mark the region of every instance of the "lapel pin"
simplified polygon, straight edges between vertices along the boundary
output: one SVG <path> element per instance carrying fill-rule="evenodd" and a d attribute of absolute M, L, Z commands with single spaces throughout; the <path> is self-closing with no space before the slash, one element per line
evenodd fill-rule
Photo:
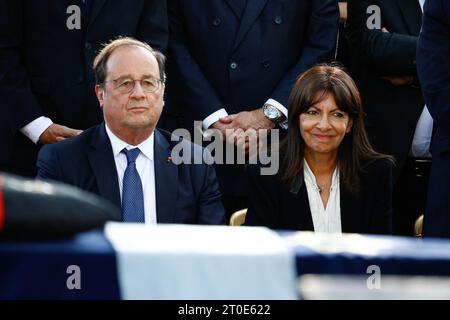
<path fill-rule="evenodd" d="M 167 162 L 170 162 L 168 163 L 172 162 L 172 157 L 170 156 L 167 157 Z"/>

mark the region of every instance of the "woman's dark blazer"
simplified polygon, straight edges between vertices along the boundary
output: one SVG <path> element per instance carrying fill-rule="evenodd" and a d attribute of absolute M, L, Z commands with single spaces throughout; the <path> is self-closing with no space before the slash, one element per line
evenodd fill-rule
<path fill-rule="evenodd" d="M 290 186 L 283 184 L 280 180 L 281 175 L 265 176 L 260 175 L 260 166 L 251 166 L 247 168 L 251 183 L 249 203 L 245 224 L 251 226 L 265 226 L 272 229 L 303 230 L 314 230 L 307 192 L 302 175 Z M 341 179 L 340 190 L 340 199 L 342 231 L 348 233 L 390 234 L 392 230 L 392 163 L 385 159 L 374 161 L 365 167 L 364 172 L 360 174 L 361 186 L 359 195 L 352 194 L 343 184 Z"/>

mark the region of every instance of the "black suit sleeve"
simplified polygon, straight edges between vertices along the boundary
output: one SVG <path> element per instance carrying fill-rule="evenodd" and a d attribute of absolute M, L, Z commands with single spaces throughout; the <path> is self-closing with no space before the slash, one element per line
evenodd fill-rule
<path fill-rule="evenodd" d="M 339 11 L 338 2 L 334 0 L 312 0 L 311 5 L 310 20 L 308 26 L 306 41 L 303 47 L 302 52 L 297 63 L 292 68 L 278 85 L 271 97 L 282 104 L 287 107 L 289 95 L 295 82 L 299 75 L 316 64 L 334 60 L 335 56 L 336 43 L 338 31 L 339 15 Z M 288 39 L 285 41 L 295 41 L 295 39 Z"/>
<path fill-rule="evenodd" d="M 393 180 L 393 165 L 390 161 L 383 160 L 377 162 L 371 166 L 368 178 L 368 190 L 366 190 L 369 199 L 367 204 L 369 209 L 368 224 L 368 232 L 372 234 L 392 234 L 392 202 Z"/>
<path fill-rule="evenodd" d="M 202 173 L 203 179 L 202 188 L 199 193 L 198 208 L 198 223 L 208 225 L 223 225 L 225 222 L 225 212 L 221 200 L 221 194 L 219 188 L 219 186 L 214 167 L 212 165 L 202 164 L 203 171 Z M 211 155 L 205 150 L 209 163 L 213 162 Z"/>
<path fill-rule="evenodd" d="M 428 108 L 439 129 L 443 131 L 440 135 L 446 138 L 450 138 L 450 5 L 449 1 L 443 0 L 429 0 L 425 3 L 424 12 L 423 29 L 420 38 L 417 54 L 419 75 L 425 100 Z"/>
<path fill-rule="evenodd" d="M 148 43 L 151 47 L 165 53 L 168 44 L 169 34 L 168 25 L 167 4 L 167 0 L 146 0 L 142 11 L 136 35 L 137 38 Z"/>
<path fill-rule="evenodd" d="M 62 181 L 61 176 L 61 171 L 57 168 L 60 168 L 59 163 L 59 158 L 56 151 L 55 145 L 46 145 L 41 148 L 38 156 L 37 163 L 38 172 L 37 174 L 37 178 L 44 179 L 49 179 L 53 180 Z"/>
<path fill-rule="evenodd" d="M 177 76 L 179 83 L 183 83 L 184 94 L 190 97 L 190 100 L 195 102 L 194 106 L 195 108 L 194 112 L 197 118 L 204 119 L 213 113 L 225 107 L 223 102 L 219 98 L 213 87 L 209 82 L 205 76 L 197 63 L 190 53 L 188 46 L 188 42 L 183 27 L 183 17 L 180 9 L 178 0 L 169 0 L 169 10 L 170 42 L 170 49 L 169 47 L 171 61 L 176 67 L 179 73 Z"/>
<path fill-rule="evenodd" d="M 389 32 L 385 33 L 378 29 L 369 29 L 368 22 L 377 13 L 372 11 L 367 12 L 370 6 L 376 6 L 380 8 L 377 1 L 373 0 L 350 0 L 348 3 L 348 16 L 346 32 L 350 45 L 361 58 L 371 65 L 373 70 L 380 76 L 395 76 L 416 75 L 416 51 L 418 37 L 407 35 Z M 382 11 L 381 13 L 380 21 L 382 21 Z"/>
<path fill-rule="evenodd" d="M 249 204 L 245 221 L 245 225 L 250 226 L 263 226 L 274 229 L 278 228 L 278 222 L 277 214 L 279 207 L 279 202 L 277 198 L 279 194 L 277 186 L 278 184 L 275 176 L 263 176 L 260 171 L 261 167 L 255 165 L 249 166 L 247 171 L 250 183 L 249 194 Z"/>
<path fill-rule="evenodd" d="M 29 77 L 26 70 L 22 64 L 21 55 L 22 42 L 25 37 L 23 33 L 23 0 L 0 0 L 0 89 L 1 115 L 4 120 L 0 125 L 9 126 L 14 133 L 21 128 L 37 118 L 43 115 L 41 108 L 37 100 L 31 92 Z"/>

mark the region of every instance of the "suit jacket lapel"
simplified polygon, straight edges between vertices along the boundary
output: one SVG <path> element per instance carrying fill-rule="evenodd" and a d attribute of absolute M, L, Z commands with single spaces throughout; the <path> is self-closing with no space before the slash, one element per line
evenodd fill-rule
<path fill-rule="evenodd" d="M 299 211 L 300 209 L 299 220 L 299 225 L 302 226 L 302 230 L 314 230 L 314 226 L 308 197 L 306 185 L 303 182 L 303 184 L 299 191 L 298 196 L 300 199 L 300 201 L 298 201 Z"/>
<path fill-rule="evenodd" d="M 114 157 L 110 141 L 107 135 L 104 122 L 103 124 L 98 126 L 97 131 L 93 136 L 91 143 L 91 147 L 88 153 L 88 159 L 94 174 L 100 196 L 106 198 L 121 209 L 120 191 L 118 183 L 118 179 L 117 170 L 115 164 Z"/>
<path fill-rule="evenodd" d="M 396 0 L 397 5 L 399 9 L 403 16 L 405 22 L 411 35 L 417 36 L 419 35 L 422 23 L 422 13 L 419 1 L 417 0 Z"/>
<path fill-rule="evenodd" d="M 340 198 L 341 220 L 342 232 L 349 233 L 356 233 L 360 232 L 362 224 L 361 207 L 362 202 L 360 197 L 355 196 L 348 191 L 341 180 L 340 189 Z"/>
<path fill-rule="evenodd" d="M 239 21 L 242 17 L 241 14 L 237 9 L 233 3 L 233 1 L 231 0 L 225 0 L 225 1 L 236 16 L 238 19 Z"/>
<path fill-rule="evenodd" d="M 268 0 L 248 0 L 246 9 L 245 10 L 238 30 L 234 47 L 235 51 L 245 37 L 251 27 L 264 8 Z"/>
<path fill-rule="evenodd" d="M 178 179 L 178 167 L 170 160 L 171 150 L 169 143 L 165 137 L 157 130 L 155 130 L 154 158 L 155 172 L 156 205 L 157 215 L 157 223 L 173 223 L 175 220 L 175 214 L 177 201 Z"/>
<path fill-rule="evenodd" d="M 92 5 L 91 9 L 88 26 L 88 30 L 92 25 L 93 23 L 103 6 L 106 2 L 108 0 L 91 0 L 92 2 L 91 7 Z"/>
<path fill-rule="evenodd" d="M 295 214 L 289 214 L 293 219 L 292 226 L 298 228 L 302 230 L 314 231 L 314 226 L 310 206 L 307 190 L 302 173 L 301 172 L 297 178 L 291 186 L 290 193 L 295 195 L 294 201 L 289 207 L 289 211 L 295 212 Z"/>

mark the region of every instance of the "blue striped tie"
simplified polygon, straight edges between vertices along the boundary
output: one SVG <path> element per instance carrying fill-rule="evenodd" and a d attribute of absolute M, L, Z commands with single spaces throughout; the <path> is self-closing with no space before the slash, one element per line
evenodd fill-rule
<path fill-rule="evenodd" d="M 139 148 L 135 148 L 130 150 L 123 149 L 122 151 L 127 157 L 128 164 L 124 174 L 123 181 L 122 208 L 122 220 L 125 222 L 138 222 L 143 223 L 145 222 L 144 209 L 143 190 L 141 180 L 138 172 L 136 168 L 136 160 L 140 152 Z"/>

